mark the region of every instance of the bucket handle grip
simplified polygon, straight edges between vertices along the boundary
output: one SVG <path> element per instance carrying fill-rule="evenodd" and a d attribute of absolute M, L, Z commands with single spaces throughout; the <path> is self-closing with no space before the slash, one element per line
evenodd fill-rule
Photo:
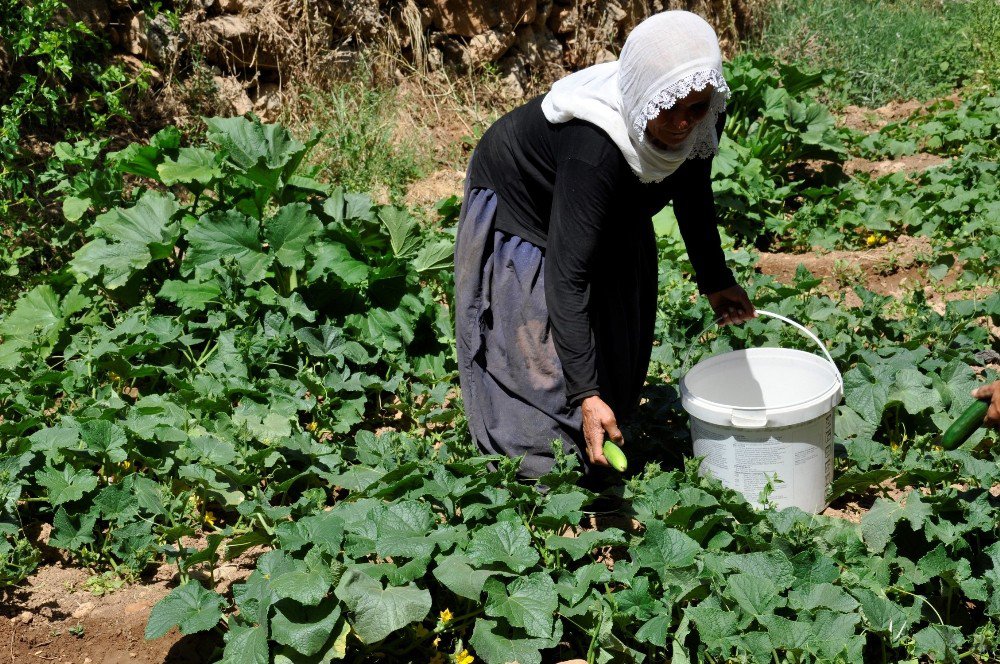
<path fill-rule="evenodd" d="M 809 337 L 820 349 L 827 360 L 833 368 L 841 385 L 841 389 L 843 389 L 843 379 L 837 366 L 823 342 L 811 331 L 801 324 L 791 319 L 784 316 L 767 310 L 755 309 L 755 313 L 764 315 L 775 318 L 794 327 Z M 721 322 L 722 317 L 716 319 L 698 335 L 698 339 L 707 331 Z M 681 365 L 682 369 L 687 366 L 693 346 L 688 348 L 688 350 Z"/>

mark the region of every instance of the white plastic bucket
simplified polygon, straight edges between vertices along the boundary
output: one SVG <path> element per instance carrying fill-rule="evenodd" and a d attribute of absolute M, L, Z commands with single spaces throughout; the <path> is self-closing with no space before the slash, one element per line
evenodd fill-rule
<path fill-rule="evenodd" d="M 809 336 L 823 351 L 825 359 L 799 350 L 780 348 L 754 348 L 729 352 L 703 360 L 686 373 L 680 384 L 682 407 L 689 413 L 695 457 L 704 457 L 699 473 L 716 477 L 726 486 L 742 493 L 749 502 L 760 506 L 761 492 L 770 480 L 774 489 L 767 498 L 780 509 L 793 505 L 807 512 L 817 513 L 827 506 L 826 490 L 833 477 L 834 410 L 844 394 L 842 378 L 826 348 L 818 338 L 803 326 L 783 316 L 758 309 L 758 314 L 774 317 L 794 326 Z"/>

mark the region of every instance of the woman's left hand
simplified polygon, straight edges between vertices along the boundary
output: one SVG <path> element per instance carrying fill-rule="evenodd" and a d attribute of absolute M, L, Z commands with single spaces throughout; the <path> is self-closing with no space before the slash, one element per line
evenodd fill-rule
<path fill-rule="evenodd" d="M 746 292 L 741 286 L 735 285 L 723 290 L 708 294 L 707 297 L 721 325 L 735 324 L 742 323 L 756 316 L 755 309 Z"/>

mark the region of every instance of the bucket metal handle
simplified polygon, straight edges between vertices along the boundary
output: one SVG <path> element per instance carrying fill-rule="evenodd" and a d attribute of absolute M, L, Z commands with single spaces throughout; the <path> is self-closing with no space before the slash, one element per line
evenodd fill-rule
<path fill-rule="evenodd" d="M 765 310 L 755 309 L 755 314 L 761 314 L 775 318 L 794 327 L 809 337 L 820 349 L 827 360 L 832 366 L 837 377 L 842 391 L 843 389 L 843 378 L 832 357 L 823 343 L 816 335 L 801 324 L 791 319 L 779 314 Z M 721 317 L 716 319 L 698 335 L 698 338 L 713 327 L 718 325 L 722 319 Z M 688 350 L 681 365 L 682 369 L 687 366 L 693 347 L 692 345 Z"/>

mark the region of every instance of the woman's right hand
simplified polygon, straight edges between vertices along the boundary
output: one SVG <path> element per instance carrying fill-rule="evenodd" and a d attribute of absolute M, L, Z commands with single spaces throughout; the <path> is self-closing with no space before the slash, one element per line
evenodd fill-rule
<path fill-rule="evenodd" d="M 582 427 L 586 444 L 586 452 L 591 463 L 595 465 L 610 466 L 602 451 L 605 438 L 609 438 L 620 446 L 624 445 L 624 439 L 617 425 L 615 416 L 611 408 L 596 394 L 585 398 L 581 404 L 583 423 Z"/>

